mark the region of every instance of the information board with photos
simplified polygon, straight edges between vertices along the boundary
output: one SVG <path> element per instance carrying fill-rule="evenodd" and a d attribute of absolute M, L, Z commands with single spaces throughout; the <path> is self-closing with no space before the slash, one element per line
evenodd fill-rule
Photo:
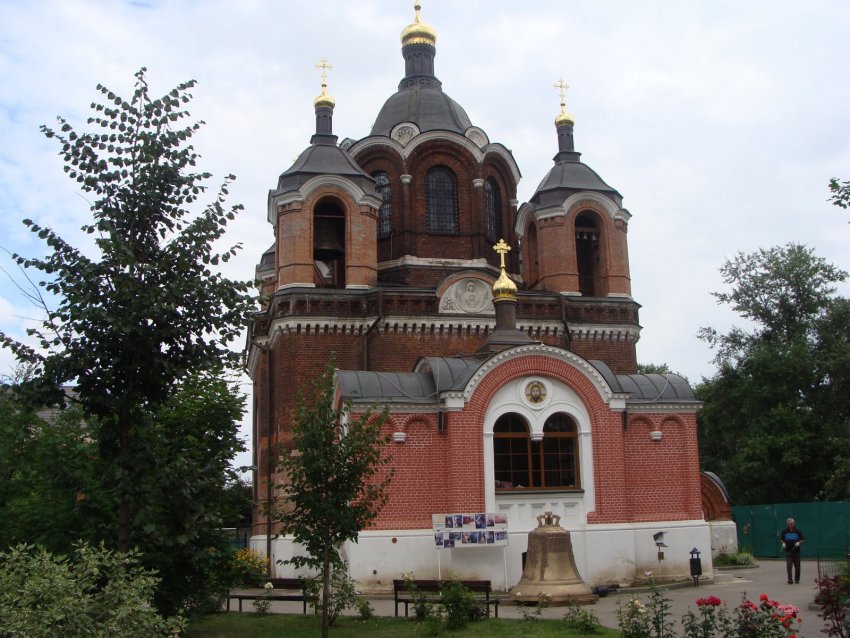
<path fill-rule="evenodd" d="M 507 513 L 478 513 L 432 514 L 432 521 L 435 543 L 438 548 L 447 549 L 470 547 L 483 547 L 504 546 L 508 545 L 508 536 Z"/>

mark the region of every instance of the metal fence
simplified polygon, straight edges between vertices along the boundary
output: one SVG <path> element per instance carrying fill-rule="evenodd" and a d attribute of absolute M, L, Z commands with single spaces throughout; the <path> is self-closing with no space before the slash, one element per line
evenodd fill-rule
<path fill-rule="evenodd" d="M 804 533 L 803 558 L 817 558 L 824 561 L 825 569 L 832 569 L 826 565 L 830 561 L 844 562 L 850 550 L 850 502 L 844 501 L 789 503 L 739 506 L 732 506 L 732 515 L 737 527 L 739 549 L 750 551 L 756 556 L 766 558 L 780 556 L 779 534 L 785 527 L 787 517 L 795 518 L 796 526 Z"/>
<path fill-rule="evenodd" d="M 241 549 L 247 547 L 250 537 L 251 531 L 251 527 L 238 527 L 236 528 L 224 528 L 225 533 L 230 535 L 232 544 L 234 549 Z"/>

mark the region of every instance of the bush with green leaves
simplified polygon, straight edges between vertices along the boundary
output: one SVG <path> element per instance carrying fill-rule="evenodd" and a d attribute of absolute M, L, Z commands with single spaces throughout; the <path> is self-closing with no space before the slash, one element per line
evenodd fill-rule
<path fill-rule="evenodd" d="M 592 635 L 601 633 L 602 627 L 598 617 L 593 611 L 584 608 L 573 602 L 569 602 L 567 606 L 567 610 L 563 618 L 565 625 L 570 629 L 584 635 Z"/>
<path fill-rule="evenodd" d="M 330 595 L 328 599 L 328 624 L 332 626 L 342 612 L 350 608 L 360 608 L 360 600 L 355 581 L 349 577 L 347 562 L 332 569 L 330 580 Z M 313 608 L 315 614 L 319 616 L 322 612 L 322 594 L 323 582 L 321 578 L 307 578 L 305 584 L 307 601 Z"/>
<path fill-rule="evenodd" d="M 453 580 L 448 582 L 441 587 L 441 602 L 444 609 L 446 627 L 450 629 L 462 629 L 468 622 L 481 620 L 486 617 L 486 608 L 478 601 L 473 593 L 459 582 Z"/>
<path fill-rule="evenodd" d="M 103 638 L 152 638 L 171 635 L 173 629 L 182 630 L 182 620 L 178 618 L 162 618 L 151 603 L 158 580 L 154 573 L 139 566 L 139 556 L 134 552 L 123 553 L 79 543 L 72 557 L 56 556 L 32 545 L 18 545 L 0 554 L 0 638 L 52 638 L 56 636 Z"/>
<path fill-rule="evenodd" d="M 751 566 L 756 564 L 755 558 L 750 552 L 742 551 L 730 554 L 726 553 L 721 553 L 712 560 L 715 567 L 732 566 Z"/>

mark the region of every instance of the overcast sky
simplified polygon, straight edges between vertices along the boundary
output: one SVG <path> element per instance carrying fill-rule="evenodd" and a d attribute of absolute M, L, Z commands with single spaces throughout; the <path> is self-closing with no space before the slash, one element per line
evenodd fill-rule
<path fill-rule="evenodd" d="M 558 146 L 553 121 L 559 107 L 555 82 L 562 77 L 570 86 L 566 106 L 576 119 L 575 139 L 583 160 L 620 192 L 630 213 L 629 242 L 633 296 L 642 306 L 638 361 L 668 364 L 695 382 L 713 373 L 712 354 L 694 335 L 703 324 L 725 330 L 736 318 L 709 294 L 723 287 L 717 268 L 734 253 L 801 240 L 830 262 L 850 270 L 850 214 L 828 204 L 828 180 L 835 175 L 850 180 L 850 3 L 845 0 L 680 1 L 470 0 L 425 0 L 421 17 L 438 30 L 436 71 L 445 91 L 465 108 L 473 123 L 512 151 L 522 172 L 518 200 L 526 202 L 551 165 Z M 195 140 L 203 168 L 219 179 L 229 172 L 238 176 L 229 200 L 247 208 L 228 230 L 227 239 L 246 247 L 226 271 L 231 277 L 252 278 L 256 260 L 274 239 L 266 217 L 267 192 L 308 142 L 314 127 L 312 101 L 321 83 L 315 64 L 323 57 L 333 64 L 328 89 L 335 98 L 334 131 L 341 139 L 366 137 L 383 102 L 395 91 L 404 71 L 398 34 L 413 19 L 412 1 L 387 1 L 74 1 L 0 0 L 0 247 L 29 256 L 45 249 L 19 222 L 27 217 L 55 228 L 69 242 L 86 246 L 78 228 L 90 218 L 89 205 L 64 175 L 56 141 L 46 140 L 37 128 L 61 115 L 82 128 L 98 82 L 129 97 L 135 71 L 145 65 L 153 91 L 162 94 L 188 78 L 199 80 L 189 111 L 207 124 Z M 6 279 L 0 283 L 0 330 L 19 337 L 35 312 Z M 0 350 L 0 374 L 11 368 L 9 351 Z"/>

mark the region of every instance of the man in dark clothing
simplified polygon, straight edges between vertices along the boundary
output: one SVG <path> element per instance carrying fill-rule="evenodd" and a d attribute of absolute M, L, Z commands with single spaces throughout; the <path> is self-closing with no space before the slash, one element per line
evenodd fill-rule
<path fill-rule="evenodd" d="M 795 520 L 789 517 L 786 522 L 786 528 L 780 533 L 781 548 L 785 553 L 788 583 L 789 584 L 800 582 L 800 562 L 801 558 L 800 547 L 805 540 L 802 532 L 795 527 Z M 792 567 L 793 565 L 794 578 L 792 582 Z"/>

